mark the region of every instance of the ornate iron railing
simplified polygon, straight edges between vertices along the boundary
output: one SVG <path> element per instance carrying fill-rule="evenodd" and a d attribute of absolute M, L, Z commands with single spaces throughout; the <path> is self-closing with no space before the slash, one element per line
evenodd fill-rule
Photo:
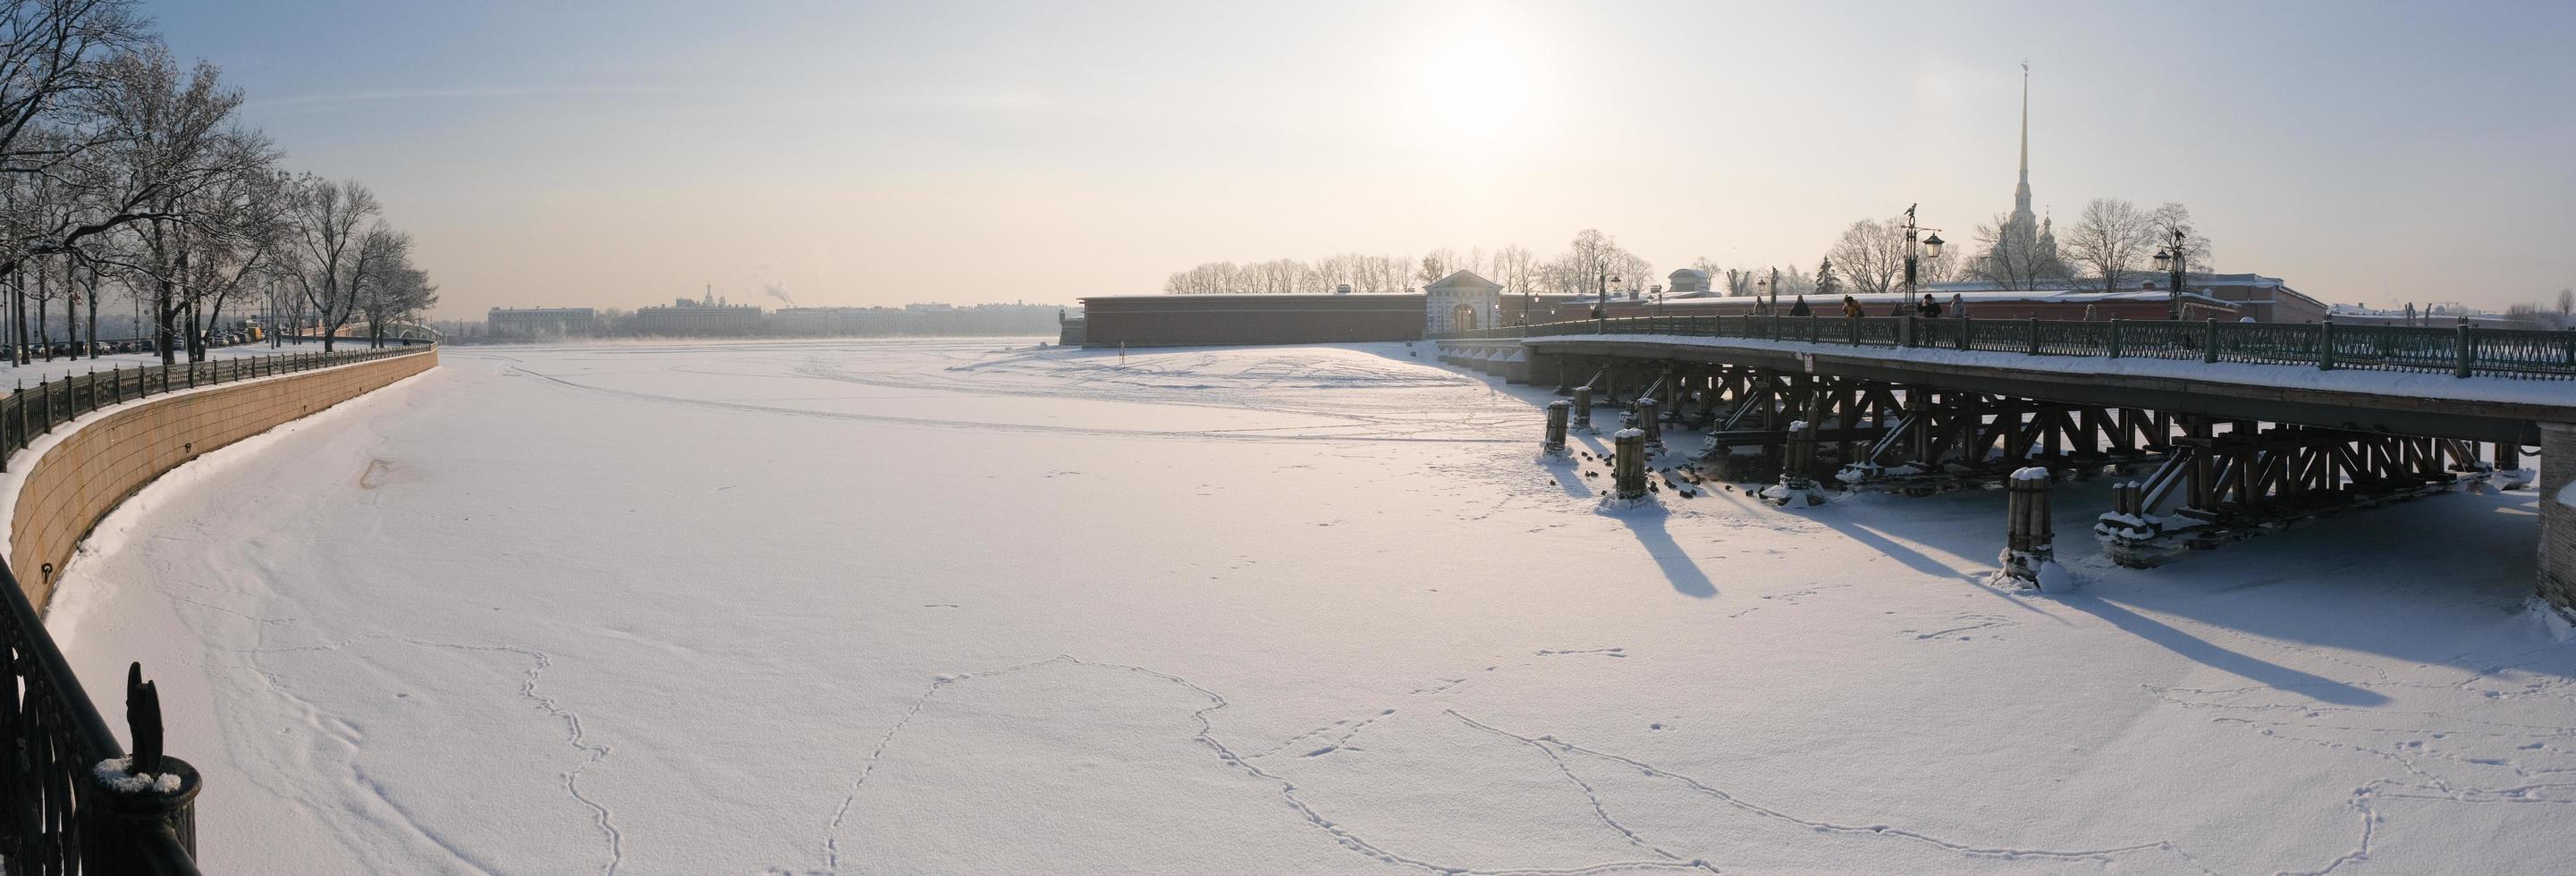
<path fill-rule="evenodd" d="M 2321 369 L 2353 369 L 2450 373 L 2457 377 L 2494 376 L 2534 379 L 2576 379 L 2576 332 L 2485 328 L 2463 324 L 2446 327 L 2243 322 L 2138 320 L 2068 321 L 1950 317 L 1741 316 L 1632 317 L 1569 321 L 1434 335 L 1433 340 L 1513 339 L 1618 334 L 1737 338 L 1878 347 L 1919 347 L 2056 356 L 2177 359 L 2210 362 L 2312 366 Z"/>
<path fill-rule="evenodd" d="M 163 876 L 195 873 L 193 803 L 198 781 L 194 768 L 161 754 L 158 697 L 136 668 L 129 680 L 128 711 L 136 752 L 119 777 L 145 773 L 143 785 L 116 785 L 100 765 L 127 757 L 45 629 L 35 606 L 4 562 L 0 567 L 0 670 L 13 680 L 14 696 L 0 696 L 0 868 L 9 873 Z M 399 346 L 376 349 L 234 357 L 165 366 L 123 367 L 43 381 L 0 398 L 0 470 L 36 437 L 102 407 L 192 388 L 350 364 L 426 351 L 428 346 Z M 153 777 L 177 777 L 176 787 L 159 787 Z"/>
<path fill-rule="evenodd" d="M 0 864 L 10 873 L 75 874 L 86 872 L 101 876 L 195 874 L 192 799 L 197 789 L 194 769 L 175 765 L 169 767 L 181 780 L 179 789 L 141 792 L 145 817 L 130 800 L 113 800 L 98 767 L 127 756 L 47 633 L 13 573 L 0 566 L 0 669 L 5 669 L 13 695 L 0 697 Z M 159 725 L 156 695 L 148 727 L 136 726 L 138 751 L 157 756 Z"/>
<path fill-rule="evenodd" d="M 21 385 L 0 400 L 0 472 L 8 471 L 9 457 L 28 446 L 34 438 L 80 416 L 113 404 L 185 389 L 349 364 L 428 350 L 428 346 L 403 346 L 323 353 L 290 353 L 210 359 L 202 362 L 128 368 L 113 366 L 108 371 L 71 375 L 56 380 L 41 380 L 34 386 Z"/>

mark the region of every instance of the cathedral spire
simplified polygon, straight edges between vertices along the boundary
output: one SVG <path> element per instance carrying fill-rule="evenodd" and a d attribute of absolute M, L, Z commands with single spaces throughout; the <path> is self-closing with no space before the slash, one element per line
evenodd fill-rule
<path fill-rule="evenodd" d="M 2021 64 L 2024 75 L 2021 127 L 2019 174 L 2015 200 L 2017 214 L 2028 214 L 2030 205 L 2029 169 L 2028 164 L 2028 118 L 2029 104 L 2028 99 L 2029 65 L 2026 60 Z"/>

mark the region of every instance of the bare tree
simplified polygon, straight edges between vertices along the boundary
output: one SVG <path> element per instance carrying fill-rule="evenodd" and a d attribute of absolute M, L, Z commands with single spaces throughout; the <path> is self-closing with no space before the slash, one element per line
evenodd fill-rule
<path fill-rule="evenodd" d="M 1421 257 L 1418 279 L 1426 287 L 1448 275 L 1454 268 L 1456 256 L 1453 250 L 1439 247 Z"/>
<path fill-rule="evenodd" d="M 2064 279 L 2069 275 L 2066 265 L 2049 252 L 2027 244 L 2007 245 L 2006 235 L 2000 230 L 2009 227 L 2009 215 L 1997 214 L 1991 223 L 1978 225 L 1974 231 L 1977 256 L 1967 259 L 1963 267 L 1966 274 L 2007 289 L 2027 290 L 2040 288 L 2043 283 Z M 1934 282 L 1935 278 L 1925 275 L 1918 261 L 1918 278 L 1925 282 Z M 1933 261 L 1950 261 L 1949 250 L 1945 249 L 1943 258 Z M 1944 264 L 1944 274 L 1956 269 Z"/>
<path fill-rule="evenodd" d="M 1601 284 L 1603 275 L 1621 274 L 1630 256 L 1617 245 L 1614 238 L 1596 229 L 1584 229 L 1575 236 L 1566 254 L 1557 260 L 1561 282 L 1573 286 L 1575 291 L 1588 293 L 1596 290 Z"/>
<path fill-rule="evenodd" d="M 1848 291 L 1859 293 L 1885 293 L 1896 289 L 1903 279 L 1907 245 L 1901 220 L 1882 222 L 1875 220 L 1855 221 L 1828 251 L 1828 257 L 1849 285 Z"/>
<path fill-rule="evenodd" d="M 435 303 L 437 288 L 427 282 L 427 275 L 409 263 L 410 241 L 407 235 L 380 228 L 369 233 L 362 260 L 374 266 L 361 274 L 358 292 L 358 309 L 364 316 L 371 347 L 381 347 L 388 329 L 398 321 L 416 316 Z"/>
<path fill-rule="evenodd" d="M 107 105 L 91 98 L 101 92 L 113 92 L 115 62 L 123 55 L 155 45 L 147 23 L 133 12 L 131 0 L 10 0 L 0 3 L 0 171 L 27 188 L 55 186 L 73 164 L 89 158 L 94 150 L 130 134 L 97 113 Z M 57 217 L 34 223 L 14 214 L 9 245 L 0 249 L 0 276 L 14 273 L 27 258 L 57 253 L 81 240 L 139 218 L 113 212 L 69 222 Z"/>
<path fill-rule="evenodd" d="M 2182 240 L 2187 269 L 2208 272 L 2214 267 L 2212 247 L 2208 238 L 2201 234 L 2193 223 L 2186 206 L 2173 202 L 2165 202 L 2148 215 L 2154 247 L 2161 248 L 2171 243 L 2179 231 Z"/>
<path fill-rule="evenodd" d="M 209 337 L 221 323 L 224 305 L 237 297 L 246 297 L 252 286 L 270 281 L 287 241 L 291 181 L 273 173 L 244 172 L 198 193 L 185 239 L 187 259 L 181 277 L 181 290 L 186 302 L 187 346 L 191 362 L 204 360 Z"/>
<path fill-rule="evenodd" d="M 2106 291 L 2119 290 L 2124 279 L 2155 247 L 2153 215 L 2140 211 L 2125 199 L 2097 198 L 2088 203 L 2073 232 L 2064 243 L 2068 253 L 2079 265 L 2092 273 Z"/>
<path fill-rule="evenodd" d="M 263 191 L 276 152 L 264 137 L 232 121 L 243 95 L 221 84 L 219 70 L 203 62 L 185 71 L 157 46 L 109 61 L 102 86 L 84 96 L 117 137 L 57 177 L 83 213 L 99 220 L 65 219 L 58 251 L 86 258 L 132 256 L 115 264 L 133 286 L 150 289 L 157 347 L 165 364 L 175 363 L 178 343 L 185 342 L 193 362 L 204 355 L 193 326 L 207 296 L 221 291 L 205 283 L 207 270 L 219 270 L 226 260 L 203 248 L 224 246 L 235 233 L 230 227 L 254 190 Z M 136 246 L 89 245 L 117 233 L 131 233 Z"/>
<path fill-rule="evenodd" d="M 281 251 L 294 268 L 289 272 L 304 302 L 318 314 L 325 352 L 332 350 L 336 334 L 354 315 L 357 289 L 369 268 L 366 247 L 372 234 L 370 222 L 380 226 L 381 208 L 371 191 L 355 181 L 331 181 L 309 176 L 294 181 L 293 205 L 288 215 L 288 245 Z"/>

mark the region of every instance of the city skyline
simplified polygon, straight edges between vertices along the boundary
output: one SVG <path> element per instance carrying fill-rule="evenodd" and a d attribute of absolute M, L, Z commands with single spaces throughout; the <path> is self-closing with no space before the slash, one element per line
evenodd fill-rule
<path fill-rule="evenodd" d="M 1942 11 L 1883 6 L 1814 11 L 1633 5 L 1595 13 L 1538 6 L 1323 7 L 1275 21 L 1245 10 L 1141 6 L 1097 11 L 1014 6 L 846 9 L 793 5 L 721 14 L 668 5 L 618 17 L 581 7 L 316 12 L 269 4 L 222 10 L 152 5 L 178 54 L 212 60 L 249 93 L 244 119 L 267 130 L 299 165 L 374 185 L 442 290 L 438 319 L 469 317 L 493 306 L 634 307 L 706 287 L 745 302 L 778 283 L 802 305 L 872 306 L 928 300 L 1050 300 L 1156 291 L 1167 273 L 1199 263 L 1518 244 L 1552 257 L 1578 229 L 1600 228 L 1665 271 L 1704 256 L 1729 266 L 1812 265 L 1850 221 L 1886 218 L 1913 202 L 1955 242 L 2011 209 L 2022 59 L 2032 63 L 2030 152 L 2037 209 L 2067 221 L 2092 197 L 2187 204 L 2214 243 L 2217 270 L 2276 275 L 2329 302 L 2455 300 L 2492 308 L 2548 298 L 2576 277 L 2545 218 L 2576 188 L 2576 173 L 2548 157 L 2571 123 L 2537 108 L 2576 99 L 2566 73 L 2548 68 L 2545 35 L 2571 14 L 2550 6 L 2181 8 L 2168 14 L 2026 6 Z M 359 20 L 407 34 L 395 44 L 342 45 Z"/>

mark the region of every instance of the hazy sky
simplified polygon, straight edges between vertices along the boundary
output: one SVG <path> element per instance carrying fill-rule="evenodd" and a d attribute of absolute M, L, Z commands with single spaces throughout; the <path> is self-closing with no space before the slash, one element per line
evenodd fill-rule
<path fill-rule="evenodd" d="M 1200 262 L 1522 244 L 1552 257 L 1578 229 L 1598 226 L 1666 272 L 1704 254 L 1725 264 L 1814 263 L 1845 225 L 1921 202 L 1924 221 L 1956 240 L 2012 205 L 2020 60 L 2031 61 L 2035 202 L 2067 221 L 2093 196 L 2188 204 L 2215 245 L 2220 270 L 2266 272 L 2328 301 L 2458 300 L 2497 306 L 2576 285 L 2575 4 L 2161 3 L 1618 4 L 417 2 L 400 4 L 151 2 L 176 52 L 215 61 L 251 96 L 246 115 L 288 150 L 290 165 L 372 184 L 442 290 L 441 318 L 476 317 L 488 306 L 639 306 L 714 287 L 740 302 L 775 280 L 804 305 L 1011 301 L 1157 292 L 1166 274 Z"/>

